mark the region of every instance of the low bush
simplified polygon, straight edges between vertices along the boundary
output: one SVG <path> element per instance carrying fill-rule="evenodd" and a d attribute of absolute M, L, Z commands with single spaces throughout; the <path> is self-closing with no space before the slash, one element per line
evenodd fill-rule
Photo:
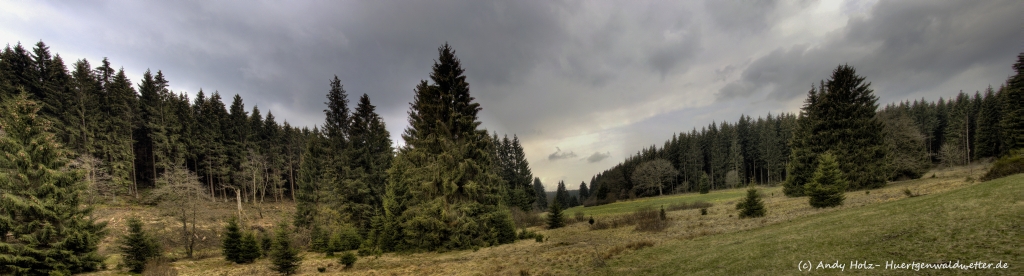
<path fill-rule="evenodd" d="M 1021 149 L 1013 151 L 1008 155 L 998 159 L 981 179 L 982 181 L 986 181 L 1004 177 L 1020 173 L 1024 173 L 1024 149 Z"/>
<path fill-rule="evenodd" d="M 532 227 L 544 225 L 544 219 L 540 216 L 540 212 L 526 212 L 521 210 L 517 208 L 510 208 L 512 216 L 515 226 L 519 228 Z"/>
<path fill-rule="evenodd" d="M 339 263 L 345 265 L 345 268 L 351 268 L 357 260 L 357 258 L 355 254 L 351 252 L 347 252 L 339 259 Z"/>

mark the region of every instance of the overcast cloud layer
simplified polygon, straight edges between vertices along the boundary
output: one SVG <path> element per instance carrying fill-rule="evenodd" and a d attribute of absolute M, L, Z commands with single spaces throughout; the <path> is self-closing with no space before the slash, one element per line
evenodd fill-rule
<path fill-rule="evenodd" d="M 597 1 L 201 1 L 82 1 L 48 2 L 0 1 L 0 42 L 33 44 L 41 39 L 68 61 L 86 58 L 95 64 L 105 56 L 137 81 L 146 69 L 163 70 L 175 92 L 219 91 L 225 99 L 240 93 L 249 110 L 255 105 L 294 125 L 311 126 L 321 124 L 330 77 L 339 76 L 352 101 L 365 92 L 379 109 L 395 141 L 400 144 L 414 85 L 427 78 L 438 47 L 448 41 L 462 60 L 473 95 L 482 106 L 481 118 L 487 130 L 519 135 L 535 173 L 551 191 L 560 179 L 575 186 L 648 145 L 662 143 L 674 133 L 707 125 L 714 121 L 734 121 L 740 116 L 797 111 L 811 84 L 826 78 L 838 64 L 850 64 L 871 82 L 881 104 L 923 97 L 932 100 L 1001 85 L 1009 75 L 1017 54 L 1024 51 L 1024 5 L 1017 1 L 712 1 L 601 2 Z"/>

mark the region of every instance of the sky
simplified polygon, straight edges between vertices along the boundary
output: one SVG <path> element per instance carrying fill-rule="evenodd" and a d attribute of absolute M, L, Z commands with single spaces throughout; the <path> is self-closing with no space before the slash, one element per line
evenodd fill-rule
<path fill-rule="evenodd" d="M 312 127 L 323 123 L 329 80 L 338 75 L 353 107 L 359 96 L 366 93 L 384 119 L 396 145 L 400 147 L 414 88 L 420 80 L 427 80 L 439 46 L 449 42 L 462 62 L 472 94 L 481 105 L 480 120 L 486 130 L 520 138 L 533 172 L 552 191 L 561 179 L 572 189 L 645 147 L 662 144 L 674 134 L 724 121 L 735 122 L 742 113 L 755 117 L 798 111 L 811 85 L 827 78 L 839 64 L 851 65 L 871 83 L 881 105 L 905 100 L 951 98 L 961 91 L 972 93 L 1003 84 L 1024 45 L 1024 6 L 1018 0 L 966 1 L 901 0 L 897 1 L 720 0 L 698 1 L 68 1 L 0 1 L 0 43 L 33 45 L 41 40 L 68 63 L 85 58 L 95 65 L 106 56 L 138 83 L 146 69 L 163 71 L 173 91 L 193 95 L 201 89 L 208 94 L 217 90 L 228 101 L 235 94 L 241 95 L 248 109 L 255 107 L 293 125 Z"/>

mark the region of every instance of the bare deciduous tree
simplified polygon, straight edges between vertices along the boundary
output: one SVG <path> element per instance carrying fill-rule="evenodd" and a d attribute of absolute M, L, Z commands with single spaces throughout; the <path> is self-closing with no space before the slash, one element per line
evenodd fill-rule
<path fill-rule="evenodd" d="M 657 190 L 658 195 L 663 195 L 665 183 L 671 181 L 679 172 L 672 166 L 670 162 L 664 159 L 657 159 L 640 164 L 633 173 L 631 179 L 639 186 L 634 189 L 643 189 L 640 191 L 652 191 Z"/>
<path fill-rule="evenodd" d="M 198 237 L 196 226 L 200 204 L 210 200 L 210 195 L 206 194 L 206 190 L 199 180 L 198 176 L 184 167 L 176 166 L 168 169 L 156 182 L 157 186 L 152 195 L 161 207 L 171 212 L 181 225 L 181 233 L 186 254 L 190 258 L 192 258 Z"/>

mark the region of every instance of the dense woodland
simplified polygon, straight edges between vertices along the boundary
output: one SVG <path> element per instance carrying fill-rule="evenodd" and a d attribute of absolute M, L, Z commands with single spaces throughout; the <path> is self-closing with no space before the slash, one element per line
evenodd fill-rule
<path fill-rule="evenodd" d="M 848 67 L 844 75 L 836 75 L 812 88 L 800 114 L 770 114 L 756 119 L 742 114 L 737 122 L 714 122 L 705 127 L 675 134 L 660 147 L 652 145 L 628 157 L 622 162 L 592 177 L 590 187 L 593 196 L 584 201 L 587 206 L 613 202 L 620 199 L 659 195 L 658 189 L 674 193 L 733 188 L 751 184 L 775 184 L 794 179 L 790 195 L 802 195 L 802 183 L 806 182 L 814 168 L 816 155 L 828 150 L 838 151 L 840 165 L 846 172 L 861 171 L 865 172 L 851 177 L 859 181 L 877 176 L 882 178 L 851 187 L 855 189 L 877 187 L 889 180 L 916 178 L 934 166 L 955 166 L 1008 154 L 1010 150 L 1024 147 L 1024 115 L 1021 91 L 1024 87 L 1024 53 L 1013 66 L 1016 73 L 997 89 L 990 87 L 972 94 L 961 92 L 951 99 L 939 98 L 936 102 L 925 99 L 888 104 L 879 109 L 869 83 Z M 637 172 L 652 166 L 657 160 L 667 160 L 672 166 L 652 171 L 669 172 L 670 177 L 656 182 L 657 189 L 635 176 Z M 839 83 L 861 90 L 859 95 L 822 96 L 826 91 L 839 90 Z M 873 153 L 857 156 L 853 144 L 872 139 Z M 827 144 L 844 144 L 845 149 L 829 148 Z M 861 120 L 860 128 L 850 128 L 853 120 Z M 793 159 L 800 159 L 799 166 L 794 168 Z M 859 141 L 843 142 L 845 138 L 853 138 Z M 794 152 L 795 148 L 810 150 L 806 152 Z M 876 168 L 865 169 L 867 163 Z"/>
<path fill-rule="evenodd" d="M 518 138 L 487 133 L 476 114 L 482 109 L 472 96 L 461 63 L 449 45 L 441 46 L 428 78 L 415 86 L 402 148 L 394 149 L 383 121 L 365 93 L 351 109 L 348 94 L 337 75 L 326 83 L 325 122 L 311 129 L 278 122 L 270 110 L 248 109 L 236 93 L 227 105 L 219 93 L 195 92 L 195 99 L 169 89 L 169 79 L 160 71 L 146 71 L 137 85 L 105 58 L 96 67 L 83 58 L 68 66 L 41 41 L 30 50 L 19 44 L 6 47 L 0 55 L 0 186 L 0 261 L 0 273 L 84 272 L 96 269 L 102 258 L 96 254 L 97 244 L 104 234 L 104 224 L 92 221 L 83 203 L 126 200 L 141 204 L 165 204 L 182 226 L 182 237 L 194 240 L 197 201 L 231 202 L 238 205 L 251 204 L 259 210 L 266 201 L 295 201 L 296 212 L 291 224 L 310 234 L 309 250 L 328 253 L 358 249 L 362 255 L 396 251 L 447 251 L 509 243 L 518 239 L 512 212 L 534 212 L 551 207 L 542 183 L 533 175 Z M 1014 66 L 1017 74 L 1001 87 L 932 102 L 922 100 L 887 105 L 879 110 L 871 85 L 850 66 L 838 66 L 830 78 L 811 88 L 801 113 L 768 115 L 757 119 L 744 115 L 736 122 L 714 122 L 704 128 L 677 133 L 661 147 L 651 146 L 573 189 L 561 180 L 551 201 L 558 207 L 601 204 L 629 198 L 740 187 L 751 183 L 770 184 L 785 182 L 787 195 L 801 196 L 821 156 L 829 156 L 825 166 L 848 177 L 851 189 L 874 189 L 889 180 L 920 177 L 929 167 L 960 165 L 1005 154 L 1024 145 L 1024 53 Z M 274 241 L 282 258 L 294 258 L 284 237 Z M 281 225 L 277 235 L 287 237 L 289 225 Z"/>

